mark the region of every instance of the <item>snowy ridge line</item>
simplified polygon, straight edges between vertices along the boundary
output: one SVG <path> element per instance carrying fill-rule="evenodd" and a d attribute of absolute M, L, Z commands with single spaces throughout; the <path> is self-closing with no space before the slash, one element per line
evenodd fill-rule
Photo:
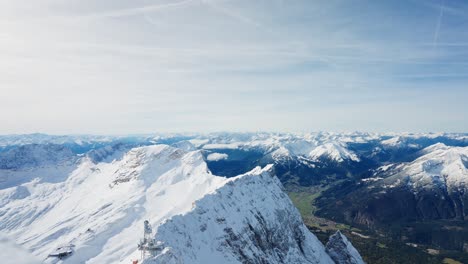
<path fill-rule="evenodd" d="M 155 239 L 165 244 L 166 248 L 153 258 L 146 259 L 143 263 L 255 263 L 263 261 L 270 263 L 333 263 L 325 251 L 324 247 L 318 240 L 304 225 L 299 213 L 285 193 L 281 191 L 282 185 L 274 175 L 271 164 L 262 169 L 258 167 L 247 173 L 230 179 L 222 186 L 195 202 L 192 210 L 183 214 L 173 216 L 160 225 L 156 232 Z"/>

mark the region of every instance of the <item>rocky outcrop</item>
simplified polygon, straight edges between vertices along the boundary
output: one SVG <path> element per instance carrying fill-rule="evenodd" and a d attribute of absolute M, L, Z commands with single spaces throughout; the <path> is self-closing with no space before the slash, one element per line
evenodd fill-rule
<path fill-rule="evenodd" d="M 359 253 L 354 247 L 348 239 L 338 230 L 334 235 L 330 236 L 329 240 L 326 246 L 326 251 L 336 264 L 363 264 L 365 263 Z"/>

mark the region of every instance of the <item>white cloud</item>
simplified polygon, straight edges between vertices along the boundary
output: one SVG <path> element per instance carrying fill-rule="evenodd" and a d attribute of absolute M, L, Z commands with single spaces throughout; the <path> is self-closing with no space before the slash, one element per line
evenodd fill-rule
<path fill-rule="evenodd" d="M 208 155 L 207 158 L 208 161 L 217 161 L 224 160 L 228 158 L 228 155 L 223 153 L 212 153 Z"/>
<path fill-rule="evenodd" d="M 0 245 L 2 249 L 0 252 L 0 259 L 3 261 L 7 261 L 11 263 L 24 264 L 38 264 L 42 262 L 35 257 L 29 252 L 25 249 L 15 244 L 4 236 L 0 234 Z"/>

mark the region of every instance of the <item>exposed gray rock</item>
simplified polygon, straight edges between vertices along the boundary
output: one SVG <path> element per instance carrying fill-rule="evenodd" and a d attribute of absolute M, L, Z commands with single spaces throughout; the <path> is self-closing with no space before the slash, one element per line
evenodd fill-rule
<path fill-rule="evenodd" d="M 363 264 L 365 263 L 359 253 L 354 247 L 348 239 L 338 230 L 334 235 L 330 236 L 328 243 L 326 245 L 326 251 L 336 264 Z"/>

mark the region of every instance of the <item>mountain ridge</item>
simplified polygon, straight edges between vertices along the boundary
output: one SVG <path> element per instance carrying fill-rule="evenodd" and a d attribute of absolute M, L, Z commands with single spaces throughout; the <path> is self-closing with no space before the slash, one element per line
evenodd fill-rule
<path fill-rule="evenodd" d="M 0 230 L 23 246 L 32 250 L 34 255 L 46 259 L 46 263 L 126 263 L 139 258 L 140 254 L 135 246 L 140 237 L 141 224 L 146 220 L 156 229 L 156 239 L 161 239 L 169 246 L 159 258 L 155 255 L 154 261 L 163 263 L 175 254 L 191 263 L 202 263 L 212 255 L 204 255 L 199 252 L 187 255 L 190 250 L 186 243 L 170 244 L 171 239 L 175 239 L 172 231 L 168 237 L 163 230 L 172 230 L 169 225 L 191 215 L 199 215 L 201 209 L 214 225 L 223 225 L 224 229 L 212 231 L 207 225 L 208 238 L 215 239 L 222 237 L 216 249 L 231 263 L 241 263 L 247 259 L 259 263 L 263 260 L 290 260 L 294 263 L 333 263 L 325 251 L 324 247 L 305 226 L 297 210 L 282 190 L 281 184 L 273 174 L 271 165 L 262 169 L 258 167 L 248 173 L 231 178 L 215 176 L 209 170 L 201 150 L 187 151 L 166 145 L 153 145 L 134 148 L 114 159 L 94 159 L 87 155 L 79 156 L 72 172 L 64 171 L 64 177 L 56 181 L 51 181 L 41 177 L 34 168 L 27 171 L 33 176 L 18 185 L 0 189 Z M 64 244 L 73 244 L 73 255 L 61 260 L 46 257 L 57 247 Z M 251 242 L 252 248 L 240 250 L 238 240 L 244 234 L 250 234 L 243 242 Z M 231 218 L 240 213 L 233 208 L 242 209 L 240 214 L 248 220 L 244 222 L 229 222 Z M 236 194 L 234 199 L 227 194 Z M 186 236 L 182 235 L 178 238 L 183 240 Z M 182 223 L 177 228 L 187 226 Z M 273 239 L 270 233 L 278 238 Z"/>

